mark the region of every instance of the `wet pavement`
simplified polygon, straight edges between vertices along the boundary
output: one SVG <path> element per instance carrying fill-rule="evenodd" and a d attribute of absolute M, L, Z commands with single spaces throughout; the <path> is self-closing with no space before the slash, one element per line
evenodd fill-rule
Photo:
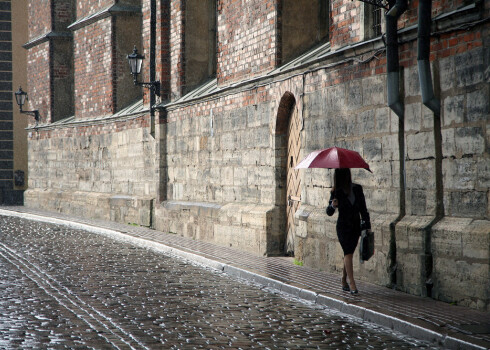
<path fill-rule="evenodd" d="M 354 298 L 338 289 L 338 276 L 294 265 L 280 258 L 255 257 L 249 254 L 148 229 L 109 222 L 83 219 L 21 207 L 3 207 L 0 211 L 0 228 L 0 269 L 3 277 L 0 296 L 0 348 L 227 348 L 419 348 L 428 344 L 403 336 L 399 332 L 427 340 L 439 348 L 488 348 L 488 335 L 489 314 L 410 295 L 359 281 L 358 286 L 362 293 Z M 28 221 L 11 216 L 23 217 L 64 225 L 60 226 Z M 66 224 L 74 228 L 83 228 L 101 235 L 66 228 Z M 27 228 L 28 233 L 17 232 L 22 227 Z M 210 267 L 195 266 L 191 261 Z M 186 261 L 173 256 L 185 257 Z"/>
<path fill-rule="evenodd" d="M 280 348 L 405 349 L 427 347 L 427 344 L 324 308 L 257 285 L 187 261 L 105 236 L 51 224 L 31 221 L 21 218 L 0 216 L 0 349 L 117 348 L 153 349 L 232 348 Z"/>

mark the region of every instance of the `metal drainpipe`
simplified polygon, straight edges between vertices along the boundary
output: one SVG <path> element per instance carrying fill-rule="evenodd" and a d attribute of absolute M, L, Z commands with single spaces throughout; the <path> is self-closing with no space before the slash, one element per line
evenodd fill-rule
<path fill-rule="evenodd" d="M 150 82 L 154 82 L 156 74 L 156 0 L 151 0 L 150 5 L 150 61 L 150 65 L 149 74 Z M 155 91 L 152 89 L 150 89 L 150 133 L 154 138 L 155 134 L 155 111 L 153 107 L 156 101 L 155 95 Z"/>
<path fill-rule="evenodd" d="M 424 228 L 425 234 L 424 240 L 425 242 L 425 284 L 427 296 L 432 297 L 433 280 L 432 276 L 433 268 L 433 258 L 431 246 L 432 227 L 444 217 L 443 193 L 442 170 L 442 142 L 440 112 L 440 101 L 435 97 L 432 82 L 430 63 L 430 41 L 431 19 L 431 0 L 419 0 L 418 11 L 418 51 L 417 58 L 420 86 L 423 104 L 431 110 L 434 114 L 435 169 L 436 187 L 436 214 L 434 219 Z"/>
<path fill-rule="evenodd" d="M 387 13 L 385 17 L 386 21 L 387 56 L 387 73 L 388 105 L 397 115 L 403 122 L 404 114 L 404 106 L 400 100 L 399 91 L 399 62 L 398 45 L 397 22 L 400 15 L 405 11 L 407 6 L 406 1 L 398 0 Z"/>
<path fill-rule="evenodd" d="M 420 85 L 423 104 L 433 111 L 436 115 L 440 116 L 440 101 L 435 97 L 433 89 L 430 64 L 429 60 L 430 52 L 430 38 L 431 16 L 431 0 L 419 0 L 418 11 L 418 54 L 417 59 Z"/>
<path fill-rule="evenodd" d="M 151 0 L 150 5 L 150 67 L 149 74 L 150 82 L 155 82 L 156 72 L 156 0 Z M 155 136 L 155 110 L 154 106 L 156 102 L 155 92 L 153 87 L 150 91 L 150 135 Z M 150 210 L 149 227 L 154 229 L 155 213 L 155 206 L 154 204 L 155 200 L 154 198 L 150 200 Z M 160 89 L 159 84 L 155 89 Z"/>
<path fill-rule="evenodd" d="M 390 2 L 391 7 L 385 16 L 386 24 L 387 54 L 387 91 L 388 105 L 399 118 L 399 129 L 398 134 L 399 148 L 400 170 L 402 176 L 400 176 L 400 192 L 399 207 L 400 211 L 398 216 L 390 225 L 390 246 L 388 255 L 389 265 L 388 271 L 390 278 L 390 284 L 394 287 L 397 283 L 396 273 L 397 269 L 396 246 L 396 240 L 395 229 L 397 224 L 405 215 L 405 187 L 406 182 L 405 175 L 405 150 L 404 127 L 404 106 L 400 99 L 400 85 L 399 62 L 398 44 L 397 23 L 398 18 L 407 8 L 407 0 L 399 0 L 394 3 Z"/>
<path fill-rule="evenodd" d="M 387 13 L 388 16 L 397 18 L 398 19 L 401 15 L 407 8 L 408 7 L 407 0 L 396 0 L 396 1 L 392 7 L 391 5 L 391 7 Z"/>

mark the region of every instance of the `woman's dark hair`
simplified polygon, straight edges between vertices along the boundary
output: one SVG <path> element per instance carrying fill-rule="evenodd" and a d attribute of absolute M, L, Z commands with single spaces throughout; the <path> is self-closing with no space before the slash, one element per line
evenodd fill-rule
<path fill-rule="evenodd" d="M 335 169 L 334 176 L 334 181 L 333 192 L 337 189 L 342 189 L 345 193 L 350 194 L 352 181 L 351 178 L 351 173 L 349 168 L 338 168 L 340 169 Z"/>

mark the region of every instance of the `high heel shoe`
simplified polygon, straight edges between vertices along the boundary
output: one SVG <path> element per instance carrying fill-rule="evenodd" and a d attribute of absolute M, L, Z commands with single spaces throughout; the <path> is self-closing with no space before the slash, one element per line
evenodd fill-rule
<path fill-rule="evenodd" d="M 342 289 L 344 291 L 349 292 L 350 290 L 350 288 L 346 281 L 342 280 L 341 279 Z"/>

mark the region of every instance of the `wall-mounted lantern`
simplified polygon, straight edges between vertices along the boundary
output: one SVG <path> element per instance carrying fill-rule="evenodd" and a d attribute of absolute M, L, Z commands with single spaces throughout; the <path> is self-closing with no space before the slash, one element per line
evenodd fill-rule
<path fill-rule="evenodd" d="M 38 110 L 28 111 L 24 111 L 22 108 L 28 98 L 28 94 L 27 93 L 23 91 L 21 87 L 19 87 L 19 89 L 15 94 L 16 101 L 19 106 L 20 110 L 20 113 L 26 114 L 34 116 L 37 125 L 39 121 L 39 114 Z"/>
<path fill-rule="evenodd" d="M 141 72 L 142 62 L 145 57 L 139 54 L 135 46 L 132 53 L 127 56 L 128 61 L 130 68 L 131 73 L 133 76 L 133 80 L 135 85 L 140 85 L 144 87 L 148 88 L 158 96 L 160 96 L 160 81 L 142 82 L 138 82 L 138 76 Z"/>

